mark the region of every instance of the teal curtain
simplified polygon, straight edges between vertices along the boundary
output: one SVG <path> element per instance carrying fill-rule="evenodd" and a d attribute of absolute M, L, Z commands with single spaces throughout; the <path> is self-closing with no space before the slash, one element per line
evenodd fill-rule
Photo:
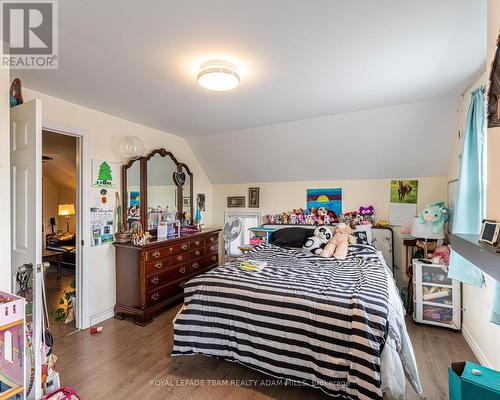
<path fill-rule="evenodd" d="M 477 88 L 472 92 L 470 105 L 468 111 L 462 154 L 459 184 L 453 227 L 453 233 L 466 234 L 480 234 L 482 221 L 485 215 L 485 183 L 486 165 L 485 148 L 486 118 L 486 105 L 483 88 Z M 481 287 L 485 281 L 481 270 L 452 250 L 451 255 L 449 277 L 465 283 Z"/>

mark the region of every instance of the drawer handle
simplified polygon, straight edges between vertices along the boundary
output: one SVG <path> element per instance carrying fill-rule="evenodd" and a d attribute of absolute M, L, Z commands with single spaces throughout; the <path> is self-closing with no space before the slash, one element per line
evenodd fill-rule
<path fill-rule="evenodd" d="M 163 261 L 158 261 L 155 263 L 155 267 L 158 269 L 161 269 L 163 265 L 162 262 Z"/>
<path fill-rule="evenodd" d="M 212 261 L 216 261 L 217 260 L 217 256 L 212 256 Z"/>
<path fill-rule="evenodd" d="M 215 251 L 216 250 L 216 246 L 211 246 L 210 249 L 210 251 Z"/>
<path fill-rule="evenodd" d="M 213 237 L 211 237 L 210 240 L 212 242 L 214 242 L 215 238 Z"/>
<path fill-rule="evenodd" d="M 184 260 L 183 259 L 183 256 L 181 255 L 179 256 L 177 256 L 177 260 L 180 261 Z"/>
<path fill-rule="evenodd" d="M 199 240 L 198 242 L 197 240 L 195 243 L 196 246 L 199 246 L 200 244 Z"/>
<path fill-rule="evenodd" d="M 184 274 L 186 272 L 186 268 L 185 267 L 181 267 L 179 270 L 180 273 Z"/>
<path fill-rule="evenodd" d="M 159 294 L 160 293 L 156 292 L 151 295 L 151 299 L 155 301 L 159 299 Z"/>
<path fill-rule="evenodd" d="M 198 256 L 202 253 L 198 250 L 196 252 L 195 250 L 195 255 Z"/>
<path fill-rule="evenodd" d="M 187 250 L 188 249 L 188 245 L 187 244 L 183 244 L 181 247 L 182 250 Z"/>
<path fill-rule="evenodd" d="M 169 251 L 171 254 L 174 250 L 174 248 L 172 247 L 171 248 L 170 246 Z"/>
<path fill-rule="evenodd" d="M 159 258 L 160 256 L 160 251 L 158 250 L 152 252 L 152 257 L 155 258 Z"/>
<path fill-rule="evenodd" d="M 158 276 L 154 276 L 151 280 L 151 283 L 156 284 L 158 284 L 159 280 L 159 277 Z"/>
<path fill-rule="evenodd" d="M 193 269 L 197 269 L 199 266 L 200 265 L 196 262 L 195 261 L 192 265 Z"/>

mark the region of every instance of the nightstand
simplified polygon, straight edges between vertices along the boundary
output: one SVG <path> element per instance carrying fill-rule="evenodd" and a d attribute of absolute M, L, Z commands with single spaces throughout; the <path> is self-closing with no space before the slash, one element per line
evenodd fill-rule
<path fill-rule="evenodd" d="M 413 318 L 415 322 L 444 327 L 456 330 L 461 330 L 461 297 L 460 293 L 461 287 L 459 282 L 448 278 L 447 273 L 440 264 L 428 264 L 421 262 L 417 259 L 413 259 L 413 299 L 414 305 Z"/>

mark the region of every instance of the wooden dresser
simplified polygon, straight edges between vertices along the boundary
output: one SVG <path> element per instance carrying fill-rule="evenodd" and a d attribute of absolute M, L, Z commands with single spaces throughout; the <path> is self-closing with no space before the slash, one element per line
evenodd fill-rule
<path fill-rule="evenodd" d="M 135 323 L 142 326 L 151 322 L 154 315 L 183 299 L 183 285 L 190 279 L 218 265 L 219 229 L 211 229 L 177 238 L 154 241 L 144 246 L 135 246 L 130 243 L 114 243 L 116 254 L 116 304 L 114 308 L 115 318 L 122 319 L 126 316 L 131 316 L 135 319 Z"/>

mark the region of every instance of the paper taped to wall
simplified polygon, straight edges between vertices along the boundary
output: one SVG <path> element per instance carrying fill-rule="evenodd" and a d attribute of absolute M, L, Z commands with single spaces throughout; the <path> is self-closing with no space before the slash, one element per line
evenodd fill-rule
<path fill-rule="evenodd" d="M 394 203 L 390 203 L 390 225 L 401 226 L 407 224 L 412 224 L 413 219 L 416 215 L 417 209 L 417 204 Z"/>

